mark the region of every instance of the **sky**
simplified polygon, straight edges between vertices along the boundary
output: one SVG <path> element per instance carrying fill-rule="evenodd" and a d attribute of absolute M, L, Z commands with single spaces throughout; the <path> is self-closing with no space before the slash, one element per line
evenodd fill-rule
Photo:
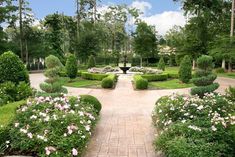
<path fill-rule="evenodd" d="M 173 0 L 101 0 L 98 5 L 98 10 L 103 10 L 107 8 L 107 6 L 114 4 L 127 4 L 128 6 L 132 6 L 137 8 L 141 10 L 141 11 L 145 13 L 141 16 L 141 19 L 148 23 L 148 24 L 153 25 L 157 28 L 156 29 L 160 35 L 165 35 L 167 31 L 175 25 L 177 25 L 181 26 L 185 25 L 186 21 L 185 16 L 184 18 L 183 13 L 180 9 L 180 4 L 178 3 L 173 2 Z M 46 15 L 57 12 L 62 13 L 66 15 L 75 15 L 75 0 L 28 0 L 33 11 L 37 19 L 41 19 L 45 17 Z"/>

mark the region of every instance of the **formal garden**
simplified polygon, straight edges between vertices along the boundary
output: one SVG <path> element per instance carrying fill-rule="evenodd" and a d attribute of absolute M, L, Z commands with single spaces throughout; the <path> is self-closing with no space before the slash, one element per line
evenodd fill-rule
<path fill-rule="evenodd" d="M 235 58 L 234 17 L 235 4 L 234 0 L 226 1 L 221 0 L 209 1 L 173 0 L 174 4 L 182 8 L 183 16 L 187 20 L 183 26 L 174 26 L 165 33 L 161 34 L 161 29 L 147 20 L 141 6 L 151 3 L 145 1 L 135 1 L 128 5 L 114 3 L 100 8 L 105 2 L 93 0 L 75 0 L 76 8 L 73 16 L 57 12 L 48 14 L 38 20 L 33 13 L 35 8 L 30 5 L 36 3 L 31 0 L 6 0 L 1 2 L 0 27 L 0 156 L 67 157 L 73 156 L 86 157 L 228 157 L 235 157 Z"/>

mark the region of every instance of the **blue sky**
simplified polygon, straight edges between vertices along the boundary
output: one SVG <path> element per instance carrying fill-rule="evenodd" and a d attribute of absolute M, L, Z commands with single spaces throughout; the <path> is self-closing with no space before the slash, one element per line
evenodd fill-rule
<path fill-rule="evenodd" d="M 63 12 L 67 15 L 74 15 L 75 9 L 75 0 L 27 0 L 30 2 L 30 6 L 33 10 L 34 14 L 35 12 L 36 17 L 40 19 L 46 16 L 47 14 L 54 13 L 57 11 L 61 13 L 62 12 Z M 142 0 L 151 4 L 152 6 L 151 10 L 149 10 L 149 14 L 154 14 L 161 13 L 165 11 L 176 11 L 180 8 L 179 4 L 174 3 L 173 0 Z M 130 5 L 133 1 L 134 0 L 101 0 L 100 6 L 101 5 L 107 5 L 112 3 L 117 4 L 126 4 Z M 137 0 L 140 2 L 141 0 Z"/>
<path fill-rule="evenodd" d="M 161 35 L 165 35 L 167 31 L 176 25 L 183 26 L 185 25 L 186 21 L 182 11 L 180 9 L 180 4 L 178 3 L 173 2 L 173 0 L 102 0 L 100 1 L 98 6 L 98 10 L 104 10 L 108 8 L 106 7 L 112 4 L 126 4 L 129 6 L 135 7 L 139 9 L 145 14 L 141 16 L 141 17 L 143 21 L 144 21 L 150 25 L 152 25 L 156 27 L 156 31 Z M 33 11 L 35 15 L 35 16 L 38 20 L 44 18 L 46 15 L 54 13 L 58 11 L 59 13 L 63 13 L 66 15 L 71 15 L 69 16 L 75 15 L 76 6 L 75 5 L 75 0 L 28 0 Z"/>

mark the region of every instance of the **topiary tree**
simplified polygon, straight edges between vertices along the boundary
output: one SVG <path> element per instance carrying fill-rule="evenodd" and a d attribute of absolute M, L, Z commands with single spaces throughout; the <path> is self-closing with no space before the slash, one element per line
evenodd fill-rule
<path fill-rule="evenodd" d="M 0 56 L 0 83 L 7 82 L 5 81 L 10 81 L 15 83 L 18 84 L 18 83 L 23 81 L 24 82 L 29 83 L 29 75 L 27 70 L 23 63 L 18 56 L 13 53 L 14 52 L 9 51 L 4 53 Z"/>
<path fill-rule="evenodd" d="M 205 94 L 205 93 L 209 93 L 214 92 L 217 88 L 218 90 L 219 84 L 217 83 L 213 83 L 214 81 L 217 77 L 217 75 L 212 73 L 213 68 L 214 66 L 213 61 L 213 57 L 204 55 L 199 58 L 198 57 L 197 63 L 198 69 L 195 74 L 195 78 L 192 79 L 193 82 L 197 87 L 192 88 L 191 90 L 191 94 L 194 95 L 198 95 L 202 98 Z"/>
<path fill-rule="evenodd" d="M 63 65 L 60 61 L 56 56 L 50 55 L 45 60 L 45 64 L 47 68 L 44 74 L 45 74 L 46 78 L 47 76 L 48 78 L 46 81 L 46 83 L 41 83 L 40 86 L 41 90 L 47 93 L 67 93 L 67 92 L 66 88 L 62 87 L 62 84 L 59 82 L 57 82 L 57 79 L 59 76 L 60 71 L 63 70 L 64 66 Z"/>
<path fill-rule="evenodd" d="M 88 64 L 88 68 L 91 68 L 96 66 L 95 59 L 95 58 L 92 54 L 90 57 L 89 55 Z"/>
<path fill-rule="evenodd" d="M 75 56 L 76 55 L 69 55 L 66 62 L 66 67 L 65 65 L 67 76 L 70 77 L 72 79 L 76 78 L 77 76 L 78 67 L 77 64 L 77 60 Z"/>
<path fill-rule="evenodd" d="M 179 79 L 184 83 L 189 83 L 189 82 L 192 77 L 192 65 L 190 57 L 187 55 L 186 55 L 181 62 L 179 70 Z"/>
<path fill-rule="evenodd" d="M 165 64 L 164 59 L 165 58 L 161 57 L 158 64 L 158 69 L 165 71 Z"/>

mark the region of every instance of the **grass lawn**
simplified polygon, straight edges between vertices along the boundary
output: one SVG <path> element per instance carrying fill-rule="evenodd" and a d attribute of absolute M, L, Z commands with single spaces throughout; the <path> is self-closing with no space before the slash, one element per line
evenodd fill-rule
<path fill-rule="evenodd" d="M 101 83 L 101 81 L 93 80 L 85 80 L 81 78 L 77 78 L 73 80 L 68 81 L 70 80 L 68 80 L 64 85 L 64 86 L 73 87 L 80 88 L 84 87 L 82 88 L 88 87 L 92 87 L 96 88 L 100 87 Z"/>
<path fill-rule="evenodd" d="M 167 73 L 178 74 L 179 68 L 180 67 L 166 67 L 165 72 Z"/>
<path fill-rule="evenodd" d="M 152 89 L 176 89 L 185 88 L 189 88 L 195 86 L 192 83 L 186 84 L 183 83 L 177 79 L 171 79 L 173 80 L 162 81 L 154 82 L 150 82 L 149 84 L 149 88 Z"/>
<path fill-rule="evenodd" d="M 17 108 L 27 103 L 26 102 L 25 100 L 22 101 L 16 102 L 5 105 L 1 107 L 0 108 L 0 126 L 3 127 L 7 126 L 11 121 L 12 120 L 14 119 L 16 111 Z"/>
<path fill-rule="evenodd" d="M 223 77 L 235 79 L 235 72 L 231 72 L 233 73 L 224 73 L 216 74 L 220 77 Z"/>

